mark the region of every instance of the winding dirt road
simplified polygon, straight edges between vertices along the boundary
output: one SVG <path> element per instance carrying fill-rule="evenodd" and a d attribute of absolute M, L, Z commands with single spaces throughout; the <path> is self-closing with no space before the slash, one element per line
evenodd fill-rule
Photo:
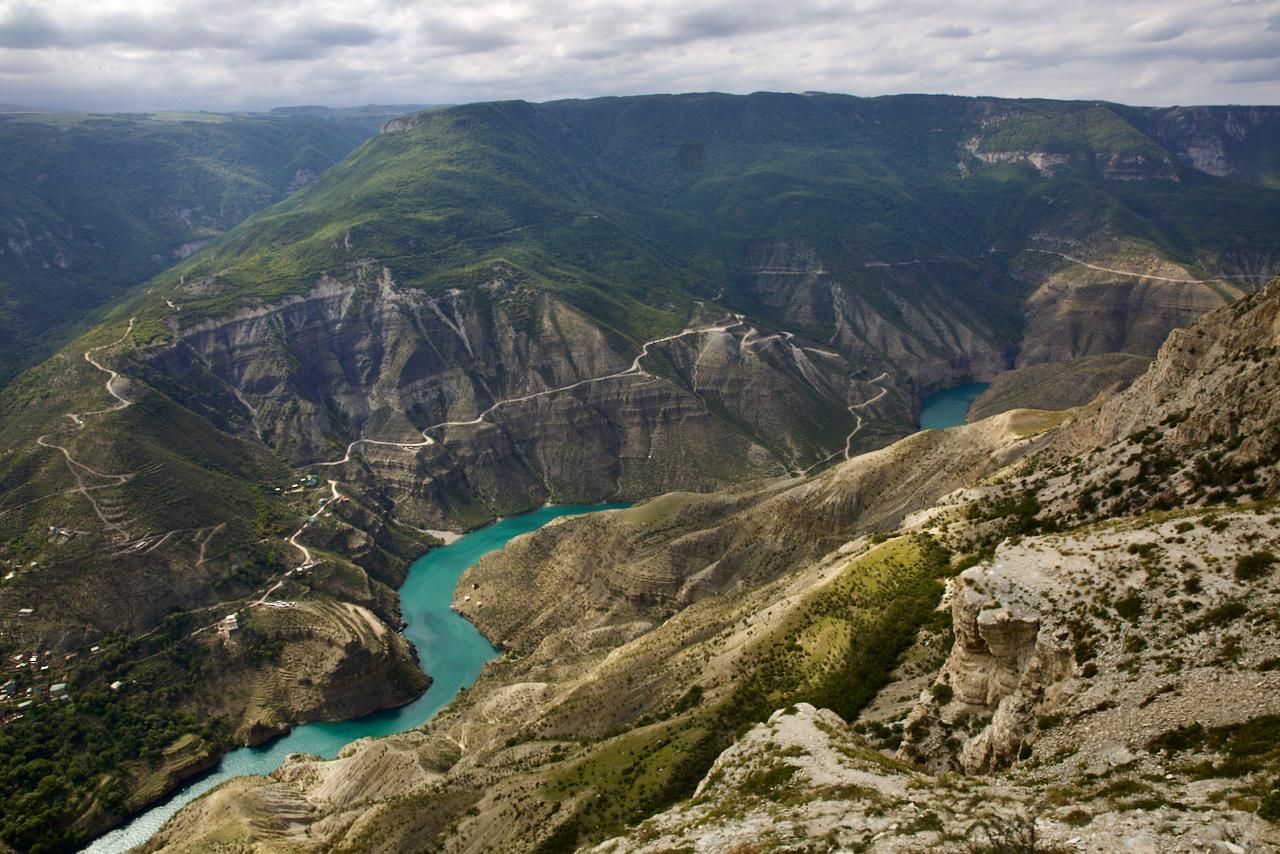
<path fill-rule="evenodd" d="M 1230 282 L 1236 280 L 1251 280 L 1255 279 L 1264 280 L 1271 277 L 1263 275 L 1243 275 L 1230 277 L 1224 276 L 1208 279 L 1175 278 L 1118 269 L 1097 265 L 1060 252 L 1032 248 L 1025 251 L 1056 256 L 1067 261 L 1093 270 L 1131 277 L 1172 283 L 1189 284 L 1209 284 L 1215 282 Z"/>
<path fill-rule="evenodd" d="M 880 392 L 860 403 L 848 405 L 848 410 L 855 418 L 855 427 L 847 436 L 843 450 L 835 452 L 796 473 L 803 476 L 843 454 L 845 460 L 851 459 L 853 455 L 851 445 L 854 438 L 864 426 L 864 421 L 858 410 L 862 410 L 883 398 L 888 392 L 887 387 L 878 384 L 889 378 L 887 372 L 883 372 L 878 376 L 867 382 L 878 387 Z"/>
<path fill-rule="evenodd" d="M 37 436 L 36 445 L 60 452 L 77 486 L 69 491 L 80 493 L 89 503 L 104 527 L 113 531 L 117 542 L 130 540 L 129 534 L 122 526 L 109 518 L 91 492 L 124 484 L 136 473 L 114 474 L 99 471 L 75 459 L 67 448 L 49 440 L 63 430 Z M 126 341 L 133 331 L 135 319 L 130 318 L 125 332 L 114 342 L 87 349 L 83 355 L 84 360 L 98 370 L 108 374 L 104 389 L 117 401 L 112 406 L 101 409 L 77 413 L 66 413 L 72 423 L 71 432 L 82 430 L 86 425 L 85 419 L 122 410 L 133 404 L 113 386 L 120 377 L 118 372 L 100 363 L 93 355 L 97 352 L 118 346 Z M 86 485 L 85 474 L 109 482 L 100 484 Z"/>
<path fill-rule="evenodd" d="M 310 464 L 319 467 L 329 467 L 342 465 L 350 462 L 351 454 L 356 447 L 363 445 L 387 446 L 407 450 L 414 450 L 435 444 L 435 440 L 427 434 L 433 431 L 453 427 L 474 426 L 484 422 L 488 416 L 501 408 L 565 392 L 591 384 L 627 377 L 653 377 L 642 366 L 642 362 L 653 346 L 692 335 L 727 331 L 743 324 L 745 320 L 742 315 L 733 315 L 731 323 L 727 318 L 716 325 L 686 329 L 674 334 L 645 342 L 639 353 L 627 369 L 597 377 L 580 380 L 570 384 L 522 396 L 504 399 L 495 403 L 471 419 L 441 422 L 422 429 L 423 441 L 410 443 L 370 439 L 359 439 L 349 444 L 343 457 L 339 460 Z"/>

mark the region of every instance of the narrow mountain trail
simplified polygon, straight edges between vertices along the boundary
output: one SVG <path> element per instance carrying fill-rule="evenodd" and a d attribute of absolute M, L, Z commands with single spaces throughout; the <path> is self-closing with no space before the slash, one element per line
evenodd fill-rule
<path fill-rule="evenodd" d="M 849 411 L 856 417 L 856 425 L 853 431 L 847 436 L 845 445 L 844 454 L 846 460 L 852 459 L 851 444 L 852 440 L 862 428 L 864 423 L 862 417 L 856 410 L 861 410 L 883 398 L 888 392 L 887 387 L 877 385 L 889 377 L 887 372 L 882 372 L 879 376 L 869 381 L 872 385 L 876 385 L 880 388 L 879 393 L 867 400 L 855 405 L 850 406 Z"/>
<path fill-rule="evenodd" d="M 213 538 L 215 536 L 226 527 L 226 523 L 224 522 L 207 529 L 201 529 L 202 532 L 207 530 L 208 532 L 200 542 L 199 552 L 196 564 L 196 568 L 202 568 L 206 562 L 208 545 Z"/>
<path fill-rule="evenodd" d="M 248 609 L 270 605 L 270 596 L 284 585 L 289 577 L 318 565 L 321 561 L 315 557 L 309 548 L 299 541 L 299 537 L 329 508 L 338 502 L 348 499 L 338 491 L 338 480 L 328 480 L 330 499 L 306 520 L 286 541 L 301 553 L 303 560 L 301 564 L 286 570 L 277 576 L 267 580 L 264 587 L 255 594 L 257 598 L 247 601 L 243 599 L 216 603 L 203 607 L 200 611 L 206 611 L 236 606 L 239 602 L 244 602 L 225 616 L 214 622 L 198 627 L 190 633 L 189 637 L 194 637 L 206 631 L 222 626 L 227 616 L 237 615 Z M 225 523 L 212 529 L 201 546 L 201 561 L 204 561 L 204 549 L 215 534 L 224 527 Z"/>
<path fill-rule="evenodd" d="M 79 493 L 86 499 L 105 528 L 114 532 L 113 538 L 117 543 L 131 540 L 127 530 L 104 510 L 103 506 L 91 493 L 95 491 L 122 485 L 130 480 L 137 473 L 113 474 L 99 471 L 75 459 L 68 448 L 50 441 L 62 430 L 37 436 L 36 445 L 60 452 L 76 485 L 71 491 Z M 132 333 L 136 319 L 130 318 L 125 332 L 115 341 L 86 350 L 82 356 L 88 364 L 108 375 L 104 388 L 117 401 L 112 406 L 101 409 L 77 413 L 67 413 L 66 417 L 72 421 L 71 432 L 78 432 L 86 427 L 86 419 L 122 410 L 132 405 L 131 401 L 113 387 L 121 375 L 116 371 L 105 366 L 94 357 L 95 353 L 118 346 L 126 341 Z M 85 484 L 85 474 L 109 482 L 102 484 Z"/>
<path fill-rule="evenodd" d="M 843 450 L 837 451 L 806 468 L 794 473 L 802 476 L 807 475 L 815 469 L 842 455 L 846 461 L 853 458 L 852 443 L 854 437 L 863 429 L 864 421 L 859 411 L 864 409 L 882 399 L 888 392 L 888 388 L 879 384 L 888 379 L 888 372 L 883 372 L 878 376 L 867 382 L 878 387 L 880 392 L 860 403 L 848 405 L 848 410 L 855 418 L 855 428 L 847 435 Z"/>
<path fill-rule="evenodd" d="M 319 563 L 307 547 L 298 541 L 298 537 L 322 515 L 325 511 L 336 503 L 347 499 L 338 490 L 338 481 L 331 479 L 327 481 L 330 491 L 330 498 L 317 510 L 288 538 L 288 542 L 301 552 L 303 559 L 303 563 L 295 569 L 305 570 Z M 286 575 L 293 571 L 289 570 Z"/>
<path fill-rule="evenodd" d="M 315 560 L 310 551 L 307 547 L 299 542 L 297 538 L 306 529 L 307 523 L 288 538 L 287 542 L 300 551 L 303 557 L 303 562 L 298 568 L 305 569 L 315 565 Z"/>
<path fill-rule="evenodd" d="M 1260 275 L 1223 276 L 1207 279 L 1176 278 L 1113 268 L 1097 265 L 1057 251 L 1030 248 L 1024 251 L 1056 256 L 1067 261 L 1093 270 L 1136 278 L 1182 284 L 1210 284 L 1216 282 L 1225 282 L 1229 283 L 1235 280 L 1267 280 L 1270 276 Z"/>
<path fill-rule="evenodd" d="M 442 422 L 422 429 L 423 442 L 403 442 L 369 439 L 358 439 L 349 444 L 343 457 L 339 460 L 310 464 L 319 467 L 339 466 L 350 462 L 351 454 L 356 447 L 366 445 L 395 447 L 404 450 L 414 450 L 436 444 L 436 440 L 428 435 L 432 431 L 454 427 L 476 426 L 484 422 L 488 416 L 502 408 L 570 391 L 574 389 L 597 383 L 628 377 L 654 377 L 642 367 L 642 362 L 654 346 L 688 336 L 727 331 L 743 324 L 746 320 L 742 315 L 734 314 L 731 322 L 727 319 L 711 326 L 688 328 L 677 333 L 648 341 L 643 344 L 641 350 L 627 369 L 522 396 L 499 400 L 473 418 Z"/>

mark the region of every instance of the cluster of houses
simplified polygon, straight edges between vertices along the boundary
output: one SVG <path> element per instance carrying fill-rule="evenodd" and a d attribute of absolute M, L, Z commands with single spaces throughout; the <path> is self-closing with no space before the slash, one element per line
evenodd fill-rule
<path fill-rule="evenodd" d="M 280 487 L 276 487 L 275 492 L 281 492 L 298 493 L 310 488 L 314 488 L 320 485 L 320 480 L 318 476 L 314 474 L 308 474 L 299 481 L 291 484 L 287 490 Z"/>
<path fill-rule="evenodd" d="M 22 689 L 15 678 L 10 678 L 0 686 L 0 723 L 6 724 L 21 719 L 33 706 L 46 702 L 61 702 L 70 700 L 67 683 L 63 682 L 54 683 L 46 687 L 36 684 Z"/>
<path fill-rule="evenodd" d="M 47 702 L 70 701 L 69 685 L 65 682 L 49 682 L 57 671 L 68 667 L 77 656 L 75 651 L 56 656 L 50 649 L 45 651 L 18 652 L 5 661 L 6 669 L 11 675 L 0 687 L 0 724 L 6 724 L 19 719 L 34 706 Z M 90 654 L 98 654 L 102 649 L 96 645 L 89 649 Z M 29 616 L 33 609 L 20 609 L 19 615 Z"/>

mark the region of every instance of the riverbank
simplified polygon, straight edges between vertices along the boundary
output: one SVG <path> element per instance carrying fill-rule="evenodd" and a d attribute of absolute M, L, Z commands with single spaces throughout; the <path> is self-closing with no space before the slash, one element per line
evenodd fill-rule
<path fill-rule="evenodd" d="M 414 702 L 352 720 L 305 724 L 265 744 L 228 752 L 214 770 L 190 781 L 163 801 L 83 849 L 94 854 L 115 854 L 145 842 L 183 806 L 235 776 L 271 774 L 290 753 L 307 753 L 331 760 L 345 746 L 356 739 L 389 735 L 422 725 L 476 679 L 485 664 L 499 653 L 469 622 L 450 608 L 460 575 L 483 556 L 504 546 L 509 540 L 564 516 L 624 507 L 624 504 L 551 506 L 497 522 L 459 538 L 453 544 L 435 549 L 415 561 L 400 592 L 405 637 L 415 645 L 420 666 L 433 680 L 430 688 Z"/>

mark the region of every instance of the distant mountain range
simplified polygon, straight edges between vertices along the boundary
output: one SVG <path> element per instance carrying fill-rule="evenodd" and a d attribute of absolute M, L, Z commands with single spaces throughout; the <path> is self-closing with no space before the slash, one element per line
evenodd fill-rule
<path fill-rule="evenodd" d="M 372 107 L 315 112 L 316 108 L 285 108 L 280 115 L 239 116 L 205 113 L 89 114 L 1 105 L 0 110 L 0 149 L 7 155 L 0 169 L 0 383 L 44 356 L 70 336 L 105 302 L 165 269 L 247 215 L 287 195 L 332 165 L 397 113 Z"/>

